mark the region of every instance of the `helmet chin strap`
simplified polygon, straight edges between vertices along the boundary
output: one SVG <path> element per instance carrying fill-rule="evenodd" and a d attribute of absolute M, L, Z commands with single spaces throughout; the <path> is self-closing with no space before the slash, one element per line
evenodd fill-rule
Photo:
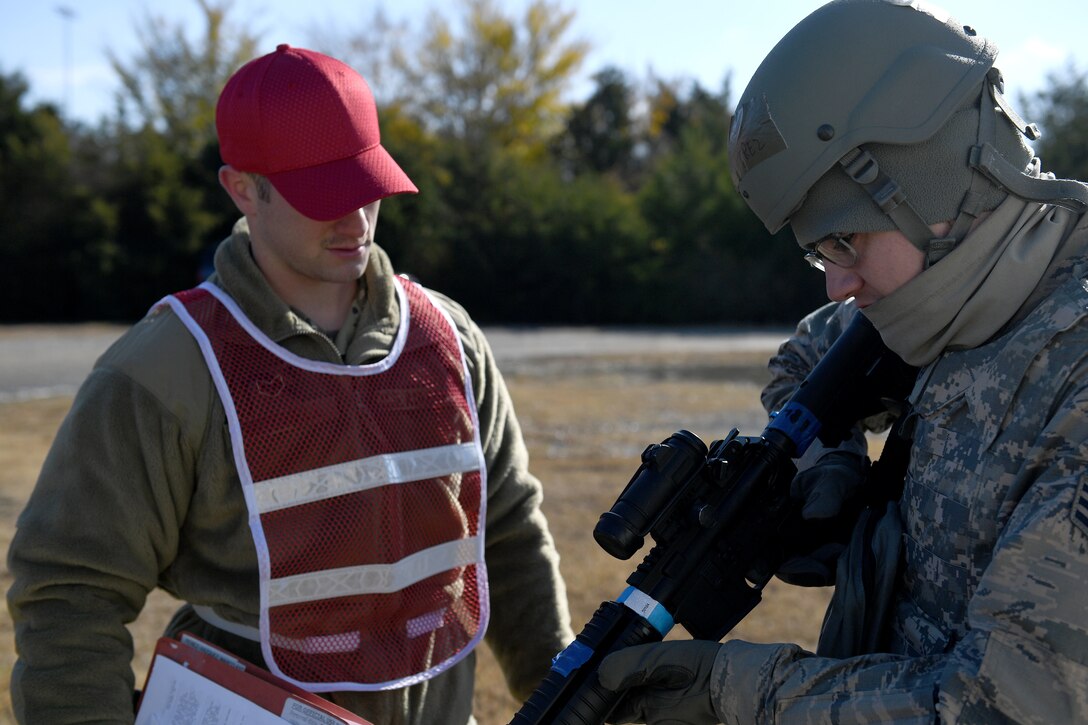
<path fill-rule="evenodd" d="M 868 150 L 857 146 L 839 160 L 839 164 L 850 178 L 864 188 L 882 212 L 886 214 L 911 243 L 925 254 L 926 269 L 952 250 L 957 240 L 951 237 L 935 237 L 929 226 L 909 203 L 900 185 L 883 171 L 876 160 Z"/>

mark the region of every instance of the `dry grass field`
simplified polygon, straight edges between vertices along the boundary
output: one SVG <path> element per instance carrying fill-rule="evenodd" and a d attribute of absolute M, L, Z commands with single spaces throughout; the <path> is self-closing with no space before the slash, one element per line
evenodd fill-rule
<path fill-rule="evenodd" d="M 766 377 L 767 353 L 708 353 L 666 358 L 658 356 L 552 359 L 524 362 L 507 367 L 507 378 L 530 450 L 532 470 L 545 483 L 545 509 L 560 550 L 575 631 L 579 631 L 600 603 L 619 594 L 629 573 L 645 551 L 626 563 L 610 558 L 591 538 L 598 515 L 609 508 L 638 465 L 642 449 L 684 427 L 709 442 L 736 427 L 743 433 L 759 432 L 766 419 L 758 403 L 758 392 Z M 18 514 L 32 486 L 48 446 L 71 401 L 65 397 L 45 400 L 0 404 L 0 539 L 5 553 Z M 793 641 L 813 648 L 828 593 L 786 586 L 775 581 L 769 589 L 762 604 L 730 635 L 754 641 Z M 476 711 L 480 725 L 506 724 L 520 705 L 507 694 L 501 676 L 485 647 L 481 653 Z M 132 628 L 139 654 L 133 664 L 139 681 L 147 665 L 147 656 L 176 602 L 158 592 Z M 6 685 L 14 659 L 11 625 L 4 609 L 0 617 L 0 676 L 5 684 L 0 699 L 0 725 L 14 722 Z M 11 580 L 5 566 L 0 568 L 0 587 L 6 592 Z"/>

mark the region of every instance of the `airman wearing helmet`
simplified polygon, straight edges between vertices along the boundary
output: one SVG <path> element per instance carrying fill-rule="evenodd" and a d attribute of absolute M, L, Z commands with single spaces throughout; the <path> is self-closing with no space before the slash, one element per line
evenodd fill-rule
<path fill-rule="evenodd" d="M 891 349 L 920 370 L 901 430 L 912 447 L 902 495 L 889 506 L 865 544 L 877 552 L 876 571 L 890 582 L 888 605 L 872 638 L 848 636 L 866 625 L 844 594 L 862 571 L 844 554 L 821 583 L 838 583 L 815 654 L 791 644 L 672 642 L 630 648 L 611 655 L 599 668 L 603 685 L 625 691 L 615 722 L 1088 722 L 1088 525 L 1088 231 L 1085 227 L 1088 185 L 1046 173 L 1030 145 L 1040 135 L 1006 101 L 996 46 L 973 27 L 920 0 L 837 0 L 817 9 L 782 38 L 759 67 L 739 100 L 728 141 L 734 186 L 771 233 L 790 226 L 809 263 L 824 271 L 830 304 L 809 315 L 770 363 L 774 379 L 762 396 L 770 412 L 777 408 L 859 308 Z M 864 481 L 864 450 L 830 450 L 798 475 L 794 489 L 834 510 Z"/>

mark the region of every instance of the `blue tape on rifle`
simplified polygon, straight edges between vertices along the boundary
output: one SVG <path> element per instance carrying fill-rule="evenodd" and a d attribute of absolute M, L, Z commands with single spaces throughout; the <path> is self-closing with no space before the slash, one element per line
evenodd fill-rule
<path fill-rule="evenodd" d="M 551 669 L 558 672 L 565 677 L 569 675 L 572 671 L 584 664 L 594 653 L 593 649 L 577 640 L 575 640 L 553 658 Z"/>
<path fill-rule="evenodd" d="M 796 403 L 788 403 L 784 408 L 774 414 L 767 428 L 781 431 L 795 444 L 797 456 L 801 455 L 811 444 L 815 439 L 821 427 L 820 420 L 804 406 Z"/>
<path fill-rule="evenodd" d="M 651 597 L 635 587 L 628 586 L 616 601 L 619 603 L 624 604 L 630 609 L 646 619 L 663 637 L 673 628 L 675 622 L 671 614 L 658 602 Z"/>

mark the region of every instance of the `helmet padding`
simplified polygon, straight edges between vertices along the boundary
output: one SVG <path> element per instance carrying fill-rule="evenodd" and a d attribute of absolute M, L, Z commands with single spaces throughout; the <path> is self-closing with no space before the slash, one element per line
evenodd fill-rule
<path fill-rule="evenodd" d="M 976 210 L 981 213 L 996 208 L 1007 195 L 1007 190 L 986 179 L 973 179 L 979 172 L 970 166 L 971 148 L 979 143 L 979 97 L 989 98 L 989 94 L 980 86 L 977 94 L 963 104 L 931 138 L 916 144 L 867 144 L 866 148 L 887 175 L 899 184 L 910 204 L 927 224 L 955 220 L 973 180 L 980 199 L 976 201 Z M 849 178 L 840 165 L 834 165 L 808 191 L 801 205 L 790 218 L 790 223 L 799 244 L 807 248 L 828 234 L 895 230 L 897 226 L 877 205 L 862 187 Z M 1001 119 L 996 123 L 995 137 L 991 142 L 1014 168 L 1027 170 L 1034 154 L 1017 128 Z"/>

